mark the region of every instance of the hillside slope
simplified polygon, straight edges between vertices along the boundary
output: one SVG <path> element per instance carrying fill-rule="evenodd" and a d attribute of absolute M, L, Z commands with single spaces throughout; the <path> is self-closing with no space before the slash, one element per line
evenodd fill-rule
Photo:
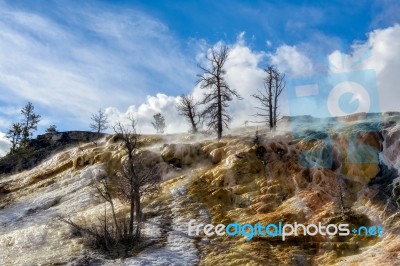
<path fill-rule="evenodd" d="M 113 259 L 86 248 L 81 237 L 74 235 L 70 227 L 58 220 L 58 216 L 68 217 L 80 224 L 95 224 L 104 212 L 105 205 L 91 184 L 95 177 L 109 175 L 117 168 L 124 155 L 122 145 L 115 136 L 107 136 L 95 142 L 68 147 L 32 168 L 18 173 L 2 175 L 0 179 L 0 244 L 2 265 L 36 265 L 40 264 L 95 265 L 318 265 L 394 265 L 400 261 L 400 180 L 398 172 L 400 168 L 400 129 L 397 116 L 372 127 L 373 121 L 353 121 L 342 128 L 331 131 L 332 141 L 328 145 L 322 141 L 327 131 L 308 130 L 304 136 L 294 138 L 291 134 L 283 132 L 273 135 L 260 130 L 258 143 L 254 142 L 255 128 L 238 129 L 219 141 L 186 134 L 170 136 L 142 136 L 143 155 L 149 166 L 159 166 L 163 173 L 162 190 L 153 198 L 144 200 L 144 231 L 147 241 L 126 259 Z M 350 235 L 345 237 L 333 236 L 292 236 L 283 241 L 279 237 L 257 236 L 247 242 L 244 237 L 188 236 L 188 221 L 193 220 L 195 224 L 264 223 L 314 223 L 337 224 L 344 218 L 339 198 L 340 193 L 346 210 L 346 222 L 353 226 L 380 226 L 385 229 L 382 237 Z M 332 159 L 332 168 L 315 167 L 307 168 L 301 165 L 302 153 L 313 150 L 314 160 L 308 164 Z M 353 162 L 360 156 L 373 156 L 370 149 L 362 149 L 364 144 L 378 153 L 376 162 Z M 116 200 L 118 212 L 126 212 L 127 208 L 122 201 Z M 356 146 L 349 145 L 350 135 L 356 138 Z M 332 150 L 331 157 L 326 155 L 326 150 Z"/>

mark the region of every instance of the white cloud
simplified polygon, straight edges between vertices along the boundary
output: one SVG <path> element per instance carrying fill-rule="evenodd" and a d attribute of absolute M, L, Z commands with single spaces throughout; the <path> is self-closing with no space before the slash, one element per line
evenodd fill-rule
<path fill-rule="evenodd" d="M 9 150 L 11 145 L 10 144 L 10 143 L 6 137 L 4 133 L 0 132 L 0 156 L 4 156 Z"/>
<path fill-rule="evenodd" d="M 400 78 L 399 74 L 400 66 L 400 25 L 397 24 L 392 27 L 380 30 L 376 30 L 369 34 L 368 46 L 372 49 L 370 58 L 365 61 L 365 68 L 370 69 L 375 69 L 378 81 L 378 88 L 380 99 L 380 107 L 382 111 L 400 111 L 399 103 L 398 99 L 400 99 Z"/>
<path fill-rule="evenodd" d="M 158 94 L 155 96 L 147 96 L 146 102 L 137 107 L 133 105 L 129 107 L 124 113 L 113 107 L 107 108 L 105 112 L 108 116 L 111 125 L 114 125 L 119 122 L 128 123 L 128 115 L 132 114 L 137 123 L 139 133 L 155 133 L 155 130 L 152 125 L 153 117 L 156 113 L 161 113 L 165 117 L 166 127 L 165 132 L 168 133 L 184 132 L 188 130 L 187 124 L 184 118 L 180 117 L 175 107 L 180 97 L 174 97 L 163 94 Z"/>
<path fill-rule="evenodd" d="M 270 52 L 269 56 L 271 63 L 275 65 L 279 68 L 281 72 L 286 73 L 289 77 L 304 76 L 313 74 L 313 65 L 310 59 L 295 46 L 283 45 L 276 49 L 276 53 L 272 54 Z"/>
<path fill-rule="evenodd" d="M 336 66 L 340 66 L 343 58 L 344 62 L 343 68 L 330 67 L 332 72 L 343 72 L 355 70 L 370 69 L 374 70 L 377 74 L 378 90 L 379 94 L 380 108 L 382 112 L 391 111 L 400 111 L 399 103 L 400 95 L 400 87 L 399 89 L 400 79 L 399 73 L 400 65 L 400 25 L 396 24 L 391 27 L 383 29 L 378 29 L 373 31 L 368 34 L 368 40 L 363 43 L 357 43 L 353 46 L 353 50 L 351 54 L 343 54 L 338 51 L 332 52 L 329 56 L 329 60 Z"/>
<path fill-rule="evenodd" d="M 265 58 L 265 53 L 253 51 L 243 43 L 238 43 L 232 46 L 226 65 L 226 79 L 232 89 L 236 89 L 243 98 L 243 100 L 233 100 L 229 109 L 232 114 L 232 126 L 240 126 L 246 121 L 253 121 L 257 120 L 252 115 L 257 112 L 254 107 L 258 104 L 255 98 L 251 96 L 263 88 L 263 79 L 265 78 L 265 74 L 260 64 Z"/>

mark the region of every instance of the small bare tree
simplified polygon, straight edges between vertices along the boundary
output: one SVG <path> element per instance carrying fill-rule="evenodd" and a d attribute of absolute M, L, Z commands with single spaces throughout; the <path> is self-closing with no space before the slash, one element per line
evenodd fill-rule
<path fill-rule="evenodd" d="M 134 222 L 136 222 L 136 237 L 140 236 L 140 227 L 142 220 L 142 209 L 141 202 L 142 198 L 158 191 L 158 185 L 161 178 L 156 167 L 152 166 L 150 167 L 145 165 L 139 149 L 139 140 L 140 136 L 136 131 L 136 122 L 131 114 L 129 116 L 130 124 L 129 128 L 121 123 L 119 123 L 114 126 L 114 130 L 123 141 L 127 156 L 121 164 L 120 170 L 116 173 L 119 181 L 122 194 L 130 203 L 129 235 L 133 236 Z"/>
<path fill-rule="evenodd" d="M 207 121 L 209 129 L 215 129 L 217 132 L 217 138 L 221 140 L 223 127 L 228 127 L 228 123 L 230 122 L 231 118 L 227 111 L 228 102 L 233 100 L 233 96 L 239 99 L 242 99 L 237 92 L 237 91 L 230 88 L 224 77 L 225 73 L 224 66 L 228 56 L 228 48 L 225 46 L 220 46 L 219 50 L 216 48 L 212 48 L 210 54 L 206 57 L 210 64 L 209 68 L 205 67 L 199 66 L 205 73 L 198 75 L 201 89 L 209 89 L 209 91 L 205 93 L 204 97 L 201 103 L 206 105 L 206 107 L 202 113 L 202 115 Z"/>
<path fill-rule="evenodd" d="M 119 226 L 120 223 L 117 218 L 115 209 L 114 200 L 113 202 L 112 188 L 108 177 L 97 176 L 94 185 L 97 191 L 104 200 L 110 204 L 112 211 L 113 218 L 114 224 L 116 230 L 117 236 L 121 239 L 127 238 L 129 236 L 123 234 Z"/>
<path fill-rule="evenodd" d="M 261 107 L 255 107 L 261 111 L 255 114 L 255 116 L 263 118 L 261 122 L 266 122 L 269 126 L 270 130 L 275 130 L 277 123 L 280 119 L 280 115 L 278 112 L 278 107 L 279 97 L 283 91 L 286 85 L 285 80 L 285 75 L 281 74 L 277 68 L 273 66 L 269 66 L 264 70 L 267 75 L 264 81 L 264 91 L 259 91 L 258 89 L 258 94 L 251 95 L 255 98 L 259 100 Z"/>
<path fill-rule="evenodd" d="M 99 194 L 105 201 L 104 212 L 104 216 L 99 219 L 100 223 L 89 226 L 85 224 L 81 225 L 74 222 L 69 218 L 66 218 L 59 216 L 59 220 L 68 224 L 74 228 L 78 232 L 82 235 L 85 236 L 84 241 L 85 244 L 93 248 L 100 249 L 110 253 L 113 256 L 125 256 L 126 250 L 133 245 L 138 238 L 134 235 L 128 233 L 127 219 L 123 216 L 117 217 L 113 196 L 115 190 L 110 182 L 111 178 L 108 176 L 100 174 L 95 176 L 92 185 L 96 189 Z M 110 204 L 113 218 L 113 223 L 108 223 L 107 207 L 107 203 Z M 121 246 L 125 246 L 125 248 L 121 250 Z"/>
<path fill-rule="evenodd" d="M 107 129 L 108 129 L 108 117 L 100 108 L 97 113 L 93 114 L 92 114 L 91 118 L 92 122 L 90 125 L 90 127 L 93 131 L 97 132 L 98 138 L 100 135 L 100 133 Z"/>
<path fill-rule="evenodd" d="M 105 205 L 104 216 L 101 220 L 101 226 L 95 225 L 90 227 L 80 225 L 67 218 L 59 217 L 60 220 L 72 226 L 80 233 L 90 238 L 87 244 L 93 247 L 102 249 L 108 252 L 113 256 L 125 256 L 127 250 L 141 238 L 142 210 L 142 199 L 158 191 L 161 177 L 157 166 L 146 164 L 143 158 L 143 154 L 139 149 L 140 135 L 136 133 L 136 123 L 131 114 L 129 115 L 130 125 L 128 126 L 118 122 L 114 127 L 118 139 L 122 140 L 126 153 L 126 157 L 122 160 L 120 169 L 116 171 L 115 176 L 111 176 L 100 175 L 96 176 L 93 185 L 101 196 L 111 207 L 113 220 L 112 224 L 107 221 L 107 209 Z M 117 194 L 129 202 L 129 217 L 117 215 L 113 199 Z M 121 245 L 125 247 L 121 254 Z M 115 182 L 111 182 L 114 178 Z"/>
<path fill-rule="evenodd" d="M 193 98 L 193 96 L 182 94 L 177 105 L 177 107 L 176 105 L 179 114 L 185 117 L 190 124 L 191 126 L 191 132 L 196 134 L 198 130 L 198 126 L 201 121 L 201 115 L 198 113 L 197 108 L 199 104 L 199 103 L 195 102 Z"/>
<path fill-rule="evenodd" d="M 154 122 L 152 122 L 153 127 L 155 128 L 157 133 L 164 133 L 164 130 L 166 126 L 165 123 L 165 119 L 163 115 L 160 114 L 162 113 L 158 113 L 153 116 L 154 120 Z"/>

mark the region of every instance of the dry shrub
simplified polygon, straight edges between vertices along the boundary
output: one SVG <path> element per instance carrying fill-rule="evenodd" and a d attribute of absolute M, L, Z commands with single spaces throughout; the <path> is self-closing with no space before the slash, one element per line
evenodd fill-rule
<path fill-rule="evenodd" d="M 118 217 L 116 220 L 117 224 L 113 221 L 109 222 L 105 215 L 104 217 L 99 218 L 99 223 L 95 223 L 90 225 L 86 224 L 78 224 L 67 218 L 59 217 L 58 219 L 63 222 L 69 224 L 72 228 L 72 234 L 78 237 L 82 237 L 84 245 L 89 248 L 100 252 L 111 258 L 125 257 L 129 255 L 129 251 L 142 241 L 140 233 L 132 235 L 130 235 L 128 231 L 129 225 L 129 219 L 125 216 Z M 140 230 L 135 230 L 135 232 L 140 232 Z"/>

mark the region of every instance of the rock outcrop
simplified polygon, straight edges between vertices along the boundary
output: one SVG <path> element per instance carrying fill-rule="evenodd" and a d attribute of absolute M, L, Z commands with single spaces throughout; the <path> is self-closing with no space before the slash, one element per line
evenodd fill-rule
<path fill-rule="evenodd" d="M 0 175 L 32 168 L 53 154 L 62 150 L 68 147 L 72 147 L 72 146 L 90 142 L 94 142 L 105 135 L 103 134 L 98 135 L 97 133 L 82 131 L 66 131 L 68 132 L 48 133 L 42 135 L 38 135 L 36 139 L 32 139 L 29 143 L 27 147 L 13 154 L 9 154 L 1 158 L 0 159 Z"/>

